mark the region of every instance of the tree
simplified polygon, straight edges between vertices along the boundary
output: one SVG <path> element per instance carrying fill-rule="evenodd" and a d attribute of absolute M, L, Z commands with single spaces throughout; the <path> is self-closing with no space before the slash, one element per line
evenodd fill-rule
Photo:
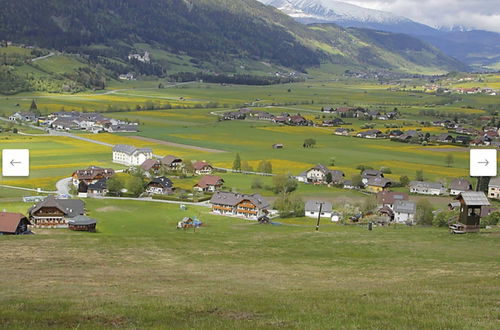
<path fill-rule="evenodd" d="M 123 183 L 120 178 L 117 175 L 113 175 L 107 182 L 107 187 L 110 196 L 119 196 L 121 195 L 121 191 L 124 187 Z"/>
<path fill-rule="evenodd" d="M 445 164 L 448 166 L 446 167 L 451 167 L 454 163 L 454 158 L 453 154 L 450 153 L 446 155 L 445 160 Z"/>
<path fill-rule="evenodd" d="M 127 185 L 127 191 L 135 197 L 139 197 L 145 190 L 144 184 L 143 180 L 139 177 L 135 176 L 133 176 L 128 180 Z"/>
<path fill-rule="evenodd" d="M 368 166 L 361 164 L 363 165 L 359 165 L 355 168 L 357 169 L 361 172 L 360 173 L 364 172 L 366 170 L 370 170 L 374 168 L 369 166 Z"/>
<path fill-rule="evenodd" d="M 308 138 L 307 140 L 306 138 L 303 144 L 303 147 L 306 148 L 311 148 L 315 146 L 316 144 L 316 140 L 312 138 Z"/>
<path fill-rule="evenodd" d="M 281 218 L 294 217 L 303 217 L 305 214 L 305 206 L 303 201 L 298 197 L 293 194 L 284 194 L 276 199 L 273 206 L 276 210 L 278 210 Z"/>
<path fill-rule="evenodd" d="M 416 175 L 415 177 L 416 181 L 424 181 L 424 174 L 423 170 L 418 170 L 416 171 Z"/>
<path fill-rule="evenodd" d="M 362 206 L 362 211 L 365 213 L 371 212 L 375 210 L 377 206 L 377 200 L 376 195 L 372 195 L 364 199 Z"/>
<path fill-rule="evenodd" d="M 432 204 L 426 199 L 422 199 L 417 202 L 416 213 L 415 217 L 418 224 L 423 225 L 432 225 L 433 223 L 434 217 L 433 212 L 434 210 Z"/>
<path fill-rule="evenodd" d="M 401 176 L 399 182 L 400 180 L 401 185 L 404 187 L 408 186 L 410 182 L 409 178 L 406 176 Z"/>
<path fill-rule="evenodd" d="M 263 184 L 260 178 L 255 178 L 252 183 L 251 186 L 252 189 L 261 189 L 263 188 Z"/>
<path fill-rule="evenodd" d="M 352 179 L 352 185 L 355 187 L 359 187 L 363 186 L 363 183 L 361 175 L 353 175 L 351 181 Z"/>
<path fill-rule="evenodd" d="M 192 161 L 190 160 L 185 160 L 183 163 L 183 169 L 184 173 L 192 175 L 194 175 L 195 171 L 195 169 Z"/>
<path fill-rule="evenodd" d="M 392 172 L 392 170 L 388 167 L 381 167 L 380 170 L 381 173 L 387 174 L 391 174 Z"/>
<path fill-rule="evenodd" d="M 272 163 L 269 161 L 263 160 L 259 163 L 258 168 L 258 172 L 263 173 L 267 173 L 271 174 L 272 172 Z"/>
<path fill-rule="evenodd" d="M 241 171 L 241 159 L 239 153 L 237 153 L 235 159 L 233 163 L 233 165 L 232 169 L 236 171 Z"/>
<path fill-rule="evenodd" d="M 333 178 L 331 172 L 328 172 L 325 177 L 325 180 L 327 184 L 331 184 L 333 182 Z"/>
<path fill-rule="evenodd" d="M 29 109 L 30 112 L 37 112 L 38 110 L 37 104 L 36 103 L 34 99 L 33 99 Z"/>
<path fill-rule="evenodd" d="M 249 161 L 242 161 L 241 169 L 244 171 L 249 172 L 253 172 L 254 170 L 252 166 L 247 162 Z"/>
<path fill-rule="evenodd" d="M 487 226 L 494 226 L 499 224 L 500 222 L 500 212 L 494 212 L 489 215 L 481 219 L 481 224 Z"/>
<path fill-rule="evenodd" d="M 273 191 L 277 194 L 287 194 L 292 192 L 296 190 L 298 186 L 298 185 L 297 181 L 288 175 L 277 175 L 273 177 Z"/>
<path fill-rule="evenodd" d="M 331 157 L 329 161 L 329 165 L 331 166 L 335 166 L 336 160 L 336 158 L 335 157 Z"/>
<path fill-rule="evenodd" d="M 433 226 L 438 227 L 446 227 L 453 223 L 457 221 L 459 216 L 459 212 L 457 210 L 453 211 L 442 211 L 437 214 L 434 218 L 432 222 Z"/>

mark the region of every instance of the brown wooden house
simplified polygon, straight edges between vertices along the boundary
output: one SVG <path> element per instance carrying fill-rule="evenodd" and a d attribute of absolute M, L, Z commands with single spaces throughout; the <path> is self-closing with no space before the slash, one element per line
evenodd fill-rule
<path fill-rule="evenodd" d="M 480 223 L 482 211 L 482 207 L 490 206 L 490 203 L 487 198 L 484 192 L 469 191 L 458 194 L 460 195 L 455 198 L 461 203 L 460 209 L 459 222 L 465 232 L 471 233 L 480 231 Z"/>
<path fill-rule="evenodd" d="M 23 214 L 17 213 L 4 212 L 0 212 L 0 235 L 21 235 L 30 233 L 28 227 L 31 223 Z"/>
<path fill-rule="evenodd" d="M 49 196 L 41 202 L 29 209 L 29 216 L 34 225 L 38 227 L 53 228 L 68 228 L 68 221 L 80 215 L 84 215 L 85 211 L 84 201 L 72 199 L 57 199 L 53 196 Z"/>

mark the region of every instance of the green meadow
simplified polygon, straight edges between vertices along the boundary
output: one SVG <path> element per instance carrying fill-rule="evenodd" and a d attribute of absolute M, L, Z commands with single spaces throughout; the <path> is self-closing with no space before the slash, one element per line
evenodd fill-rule
<path fill-rule="evenodd" d="M 370 232 L 363 226 L 346 226 L 323 223 L 319 232 L 314 231 L 314 220 L 284 219 L 281 225 L 259 225 L 253 222 L 209 215 L 206 208 L 189 207 L 183 212 L 176 205 L 88 200 L 87 207 L 89 214 L 99 220 L 97 233 L 77 233 L 66 230 L 35 230 L 36 235 L 20 237 L 1 237 L 2 267 L 0 274 L 0 327 L 8 329 L 77 328 L 196 328 L 253 329 L 257 328 L 434 329 L 497 329 L 499 316 L 500 233 L 497 229 L 484 231 L 479 235 L 453 236 L 444 229 L 396 226 L 377 228 Z M 183 216 L 198 216 L 206 225 L 195 231 L 176 230 L 176 224 Z M 9 211 L 25 211 L 30 205 L 18 203 L 1 203 Z"/>

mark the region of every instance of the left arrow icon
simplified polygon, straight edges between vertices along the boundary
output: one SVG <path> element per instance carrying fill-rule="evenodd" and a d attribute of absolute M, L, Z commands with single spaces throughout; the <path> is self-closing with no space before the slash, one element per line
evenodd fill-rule
<path fill-rule="evenodd" d="M 13 167 L 14 166 L 17 164 L 21 164 L 21 162 L 15 161 L 13 158 L 10 163 Z"/>

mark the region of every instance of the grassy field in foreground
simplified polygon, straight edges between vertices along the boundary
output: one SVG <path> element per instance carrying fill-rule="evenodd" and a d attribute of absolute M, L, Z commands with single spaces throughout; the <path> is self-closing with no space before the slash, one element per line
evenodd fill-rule
<path fill-rule="evenodd" d="M 131 202 L 88 201 L 87 206 L 91 215 L 99 219 L 97 234 L 71 232 L 66 230 L 38 230 L 36 235 L 21 237 L 0 237 L 2 268 L 0 275 L 0 328 L 107 328 L 112 327 L 135 328 L 274 328 L 469 329 L 491 329 L 499 327 L 500 233 L 498 229 L 488 230 L 479 235 L 451 236 L 445 229 L 396 227 L 378 228 L 371 232 L 362 227 L 324 224 L 319 233 L 314 232 L 310 220 L 290 220 L 293 226 L 264 226 L 241 220 L 207 215 L 207 209 L 190 208 L 185 212 L 172 205 Z M 175 230 L 175 224 L 184 215 L 200 217 L 207 225 L 195 232 Z M 3 204 L 10 211 L 24 211 L 26 204 Z"/>

